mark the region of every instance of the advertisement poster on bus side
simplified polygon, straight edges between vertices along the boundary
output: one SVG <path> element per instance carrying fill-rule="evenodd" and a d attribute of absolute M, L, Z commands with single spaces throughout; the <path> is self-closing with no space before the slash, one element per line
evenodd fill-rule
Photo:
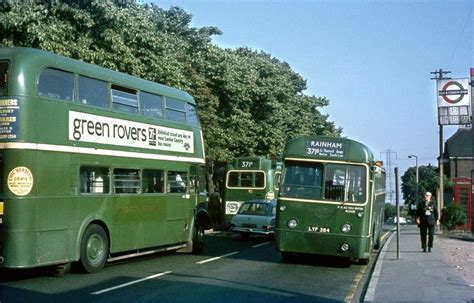
<path fill-rule="evenodd" d="M 4 99 L 0 101 L 0 142 L 3 141 L 3 142 L 8 141 L 17 140 L 19 135 L 19 114 L 20 108 L 18 99 Z"/>
<path fill-rule="evenodd" d="M 74 141 L 105 144 L 130 147 L 131 146 L 141 148 L 167 151 L 187 153 L 192 154 L 194 151 L 194 135 L 192 131 L 177 129 L 142 123 L 126 120 L 95 115 L 73 111 L 69 111 L 69 140 Z"/>

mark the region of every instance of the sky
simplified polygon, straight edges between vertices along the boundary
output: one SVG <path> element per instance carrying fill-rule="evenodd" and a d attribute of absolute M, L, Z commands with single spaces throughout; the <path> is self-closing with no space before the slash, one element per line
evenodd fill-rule
<path fill-rule="evenodd" d="M 470 67 L 474 67 L 474 0 L 421 1 L 370 0 L 269 0 L 142 0 L 141 2 L 152 2 L 165 9 L 175 6 L 181 7 L 193 16 L 191 25 L 195 27 L 216 26 L 224 33 L 213 38 L 213 43 L 224 48 L 248 47 L 268 53 L 282 61 L 286 62 L 307 81 L 306 94 L 328 98 L 330 105 L 322 109 L 337 126 L 342 127 L 344 136 L 360 141 L 371 147 L 375 154 L 387 163 L 386 152 L 390 151 L 392 169 L 397 166 L 401 176 L 408 167 L 415 166 L 415 159 L 407 159 L 410 154 L 418 156 L 419 165 L 438 165 L 439 147 L 439 131 L 437 116 L 436 84 L 430 73 L 440 68 L 451 72 L 450 78 L 468 78 Z M 456 130 L 456 126 L 445 126 L 443 140 L 447 140 Z"/>

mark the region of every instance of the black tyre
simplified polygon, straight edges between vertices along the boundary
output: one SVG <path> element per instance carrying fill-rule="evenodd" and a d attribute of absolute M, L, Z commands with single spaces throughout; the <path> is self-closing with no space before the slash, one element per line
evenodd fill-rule
<path fill-rule="evenodd" d="M 381 231 L 379 231 L 378 235 L 375 242 L 374 248 L 376 249 L 380 249 L 381 247 Z"/>
<path fill-rule="evenodd" d="M 193 229 L 193 246 L 192 251 L 194 254 L 198 254 L 202 252 L 204 245 L 204 229 L 202 225 L 198 223 L 195 223 Z"/>
<path fill-rule="evenodd" d="M 96 224 L 92 224 L 86 228 L 81 243 L 81 250 L 80 263 L 82 267 L 85 272 L 92 273 L 100 271 L 104 266 L 107 260 L 108 253 L 109 249 L 109 244 L 107 235 L 103 229 L 103 228 Z"/>

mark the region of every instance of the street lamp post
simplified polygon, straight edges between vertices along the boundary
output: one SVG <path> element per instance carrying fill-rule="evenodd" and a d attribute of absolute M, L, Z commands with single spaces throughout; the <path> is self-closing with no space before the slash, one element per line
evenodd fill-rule
<path fill-rule="evenodd" d="M 418 163 L 418 156 L 414 155 L 409 155 L 408 158 L 415 158 L 416 166 L 416 181 L 415 198 L 415 203 L 413 208 L 412 206 L 412 210 L 413 210 L 417 207 L 419 194 L 418 191 L 419 176 Z"/>

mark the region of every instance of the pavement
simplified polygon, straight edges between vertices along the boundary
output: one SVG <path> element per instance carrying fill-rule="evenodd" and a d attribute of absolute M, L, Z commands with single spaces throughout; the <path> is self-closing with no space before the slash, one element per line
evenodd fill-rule
<path fill-rule="evenodd" d="M 401 225 L 399 237 L 397 242 L 397 232 L 393 231 L 384 245 L 377 259 L 363 302 L 465 302 L 474 303 L 474 285 L 470 285 L 458 275 L 455 268 L 444 259 L 442 251 L 437 246 L 437 234 L 434 239 L 434 246 L 431 253 L 422 252 L 418 225 Z"/>

